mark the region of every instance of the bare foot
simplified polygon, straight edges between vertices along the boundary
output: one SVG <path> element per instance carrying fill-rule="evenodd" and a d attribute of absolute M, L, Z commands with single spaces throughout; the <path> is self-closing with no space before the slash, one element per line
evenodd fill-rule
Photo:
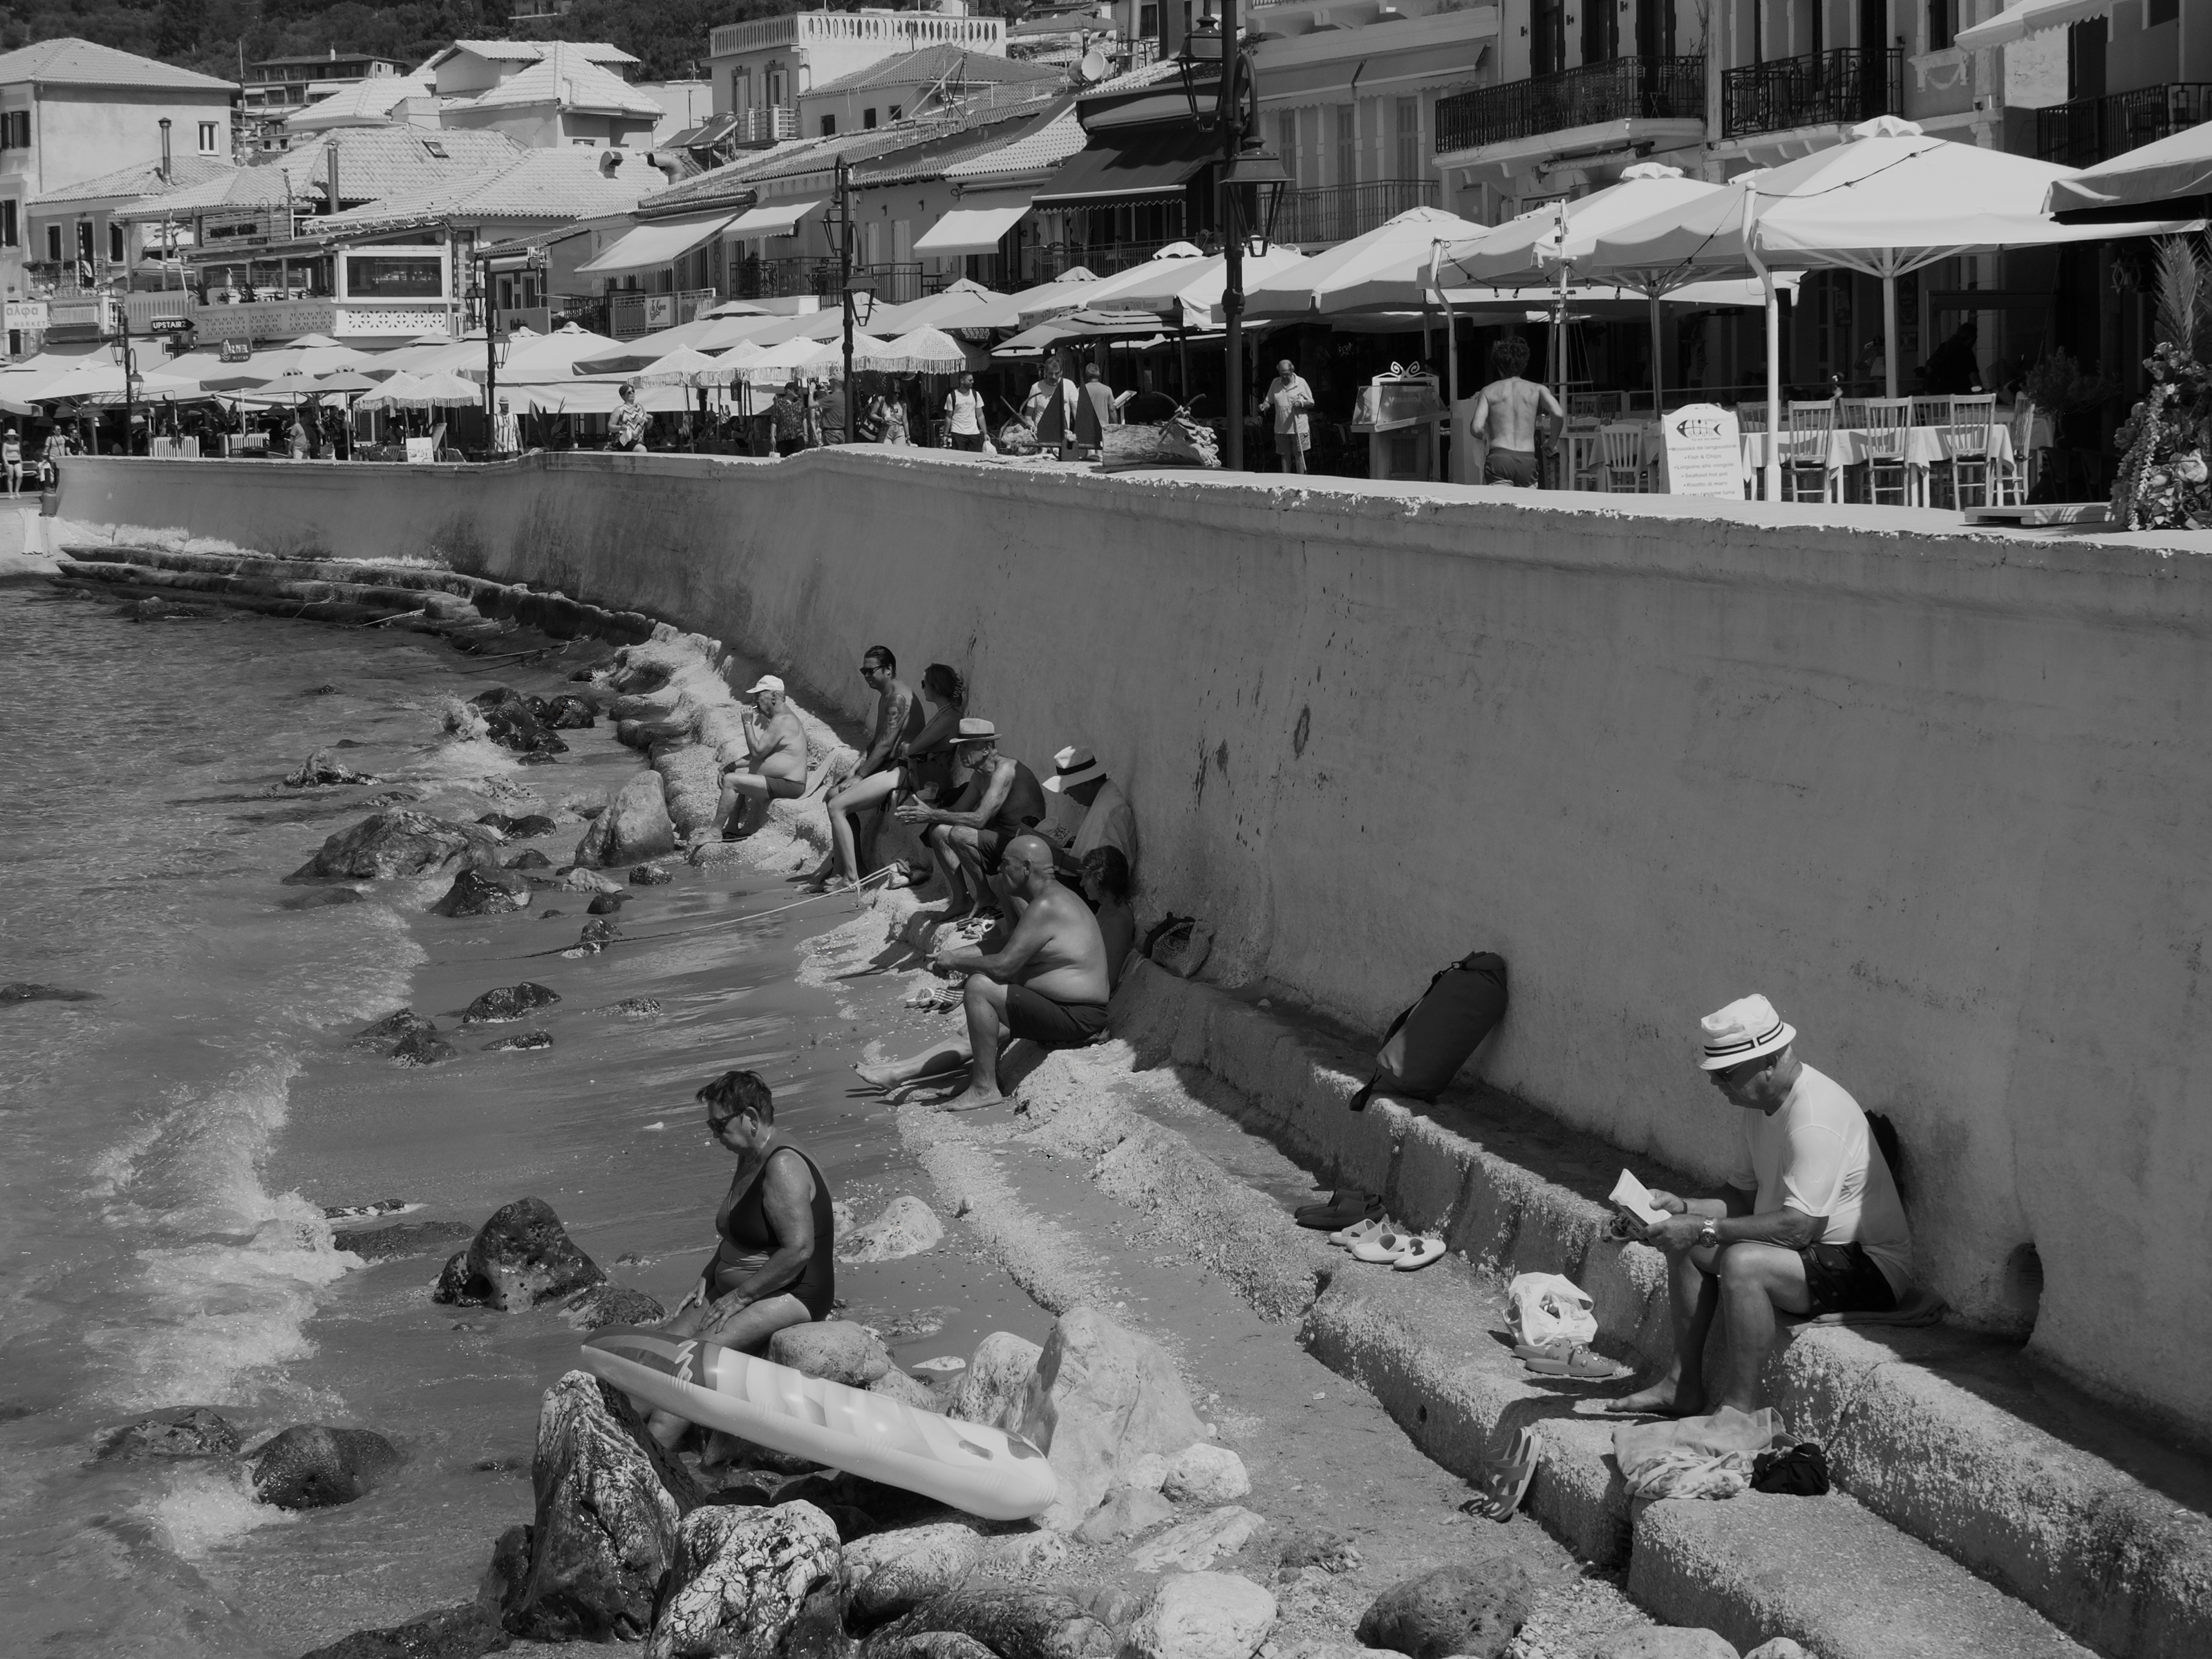
<path fill-rule="evenodd" d="M 1006 1097 L 995 1089 L 983 1090 L 972 1085 L 939 1106 L 939 1109 L 948 1111 L 967 1111 L 979 1109 L 1006 1103 Z"/>
<path fill-rule="evenodd" d="M 866 1085 L 879 1091 L 887 1091 L 898 1085 L 902 1080 L 897 1074 L 900 1067 L 896 1064 L 866 1065 L 855 1062 L 852 1068 Z"/>
<path fill-rule="evenodd" d="M 1686 1387 L 1674 1377 L 1662 1377 L 1658 1382 L 1629 1395 L 1595 1402 L 1596 1413 L 1606 1415 L 1646 1415 L 1673 1418 L 1702 1415 L 1706 1407 L 1701 1390 Z"/>

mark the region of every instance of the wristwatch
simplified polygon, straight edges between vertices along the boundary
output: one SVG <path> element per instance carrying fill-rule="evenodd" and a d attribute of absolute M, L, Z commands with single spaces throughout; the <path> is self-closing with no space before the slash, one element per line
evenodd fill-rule
<path fill-rule="evenodd" d="M 1701 1247 L 1717 1247 L 1720 1241 L 1716 1221 L 1709 1217 L 1704 1222 L 1697 1242 Z"/>

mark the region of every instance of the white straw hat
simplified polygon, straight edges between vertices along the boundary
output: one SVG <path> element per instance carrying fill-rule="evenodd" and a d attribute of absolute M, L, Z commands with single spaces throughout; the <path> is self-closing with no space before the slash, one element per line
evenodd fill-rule
<path fill-rule="evenodd" d="M 1768 999 L 1754 993 L 1735 1001 L 1699 1021 L 1703 1053 L 1700 1067 L 1709 1072 L 1722 1071 L 1779 1051 L 1793 1043 L 1798 1033 L 1784 1021 Z"/>
<path fill-rule="evenodd" d="M 1055 793 L 1103 777 L 1103 770 L 1091 750 L 1086 746 L 1074 745 L 1059 750 L 1054 757 L 1055 768 L 1054 775 L 1042 781 L 1043 788 Z"/>

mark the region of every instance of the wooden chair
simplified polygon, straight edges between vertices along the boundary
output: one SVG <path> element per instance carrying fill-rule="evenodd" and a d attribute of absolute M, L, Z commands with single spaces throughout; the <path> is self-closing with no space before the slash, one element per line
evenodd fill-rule
<path fill-rule="evenodd" d="M 1913 495 L 1907 447 L 1912 402 L 1908 398 L 1863 399 L 1858 426 L 1867 433 L 1869 500 L 1874 504 L 1911 505 Z M 1884 502 L 1884 490 L 1894 491 L 1894 502 Z"/>
<path fill-rule="evenodd" d="M 1996 426 L 1994 394 L 1954 398 L 1944 448 L 1952 468 L 1954 504 L 1963 508 L 1969 489 L 1977 492 L 1980 498 L 1976 505 L 1994 505 L 1993 492 L 2002 486 L 1995 471 L 1993 433 Z"/>
<path fill-rule="evenodd" d="M 2027 495 L 2033 486 L 2035 473 L 2033 440 L 2036 409 L 2024 395 L 2016 400 L 2009 425 L 2013 453 L 2010 458 L 1999 461 L 1999 487 L 2009 489 L 2014 505 L 2024 504 Z"/>
<path fill-rule="evenodd" d="M 1838 400 L 1836 426 L 1840 431 L 1863 428 L 1868 425 L 1866 412 L 1870 399 L 1856 398 L 1845 398 Z"/>
<path fill-rule="evenodd" d="M 1828 459 L 1836 410 L 1832 399 L 1808 402 L 1790 402 L 1786 407 L 1788 428 L 1781 436 L 1784 499 L 1793 501 L 1829 499 Z M 1815 489 L 1809 497 L 1803 494 L 1807 473 L 1811 476 Z"/>
<path fill-rule="evenodd" d="M 1606 489 L 1610 493 L 1644 493 L 1644 428 L 1638 425 L 1617 423 L 1602 426 L 1598 432 L 1600 460 L 1599 467 L 1604 476 Z"/>

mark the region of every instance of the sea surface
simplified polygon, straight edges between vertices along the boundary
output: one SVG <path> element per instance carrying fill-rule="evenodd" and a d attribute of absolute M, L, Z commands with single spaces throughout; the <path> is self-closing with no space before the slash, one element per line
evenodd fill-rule
<path fill-rule="evenodd" d="M 918 1182 L 880 1103 L 853 1091 L 847 1066 L 870 1030 L 854 1001 L 793 976 L 805 939 L 844 920 L 836 903 L 795 908 L 787 872 L 679 872 L 672 885 L 635 890 L 617 946 L 596 957 L 564 957 L 585 918 L 583 896 L 550 892 L 523 915 L 447 920 L 424 913 L 444 882 L 364 883 L 360 902 L 307 908 L 282 880 L 380 789 L 407 788 L 441 816 L 560 810 L 599 799 L 640 763 L 604 730 L 578 732 L 559 764 L 532 768 L 444 730 L 443 707 L 495 681 L 544 691 L 604 649 L 586 644 L 528 666 L 477 664 L 424 637 L 240 617 L 140 624 L 105 603 L 0 590 L 0 976 L 94 993 L 91 1000 L 0 1004 L 0 1552 L 10 1655 L 283 1656 L 470 1597 L 500 1529 L 530 1517 L 529 1466 L 539 1392 L 573 1363 L 577 1337 L 551 1310 L 511 1316 L 429 1304 L 436 1255 L 364 1266 L 324 1211 L 396 1197 L 419 1219 L 480 1220 L 504 1201 L 534 1193 L 615 1277 L 674 1302 L 697 1273 L 729 1164 L 701 1131 L 692 1091 L 726 1066 L 761 1070 L 790 1129 L 860 1216 Z M 369 1427 L 395 1440 L 408 1461 L 386 1487 L 344 1509 L 295 1516 L 258 1504 L 235 1466 L 94 1461 L 107 1432 L 158 1408 L 215 1406 L 253 1440 L 296 1421 Z M 1049 1320 L 957 1242 L 910 1261 L 840 1270 L 847 1313 L 884 1329 L 903 1362 L 964 1352 L 994 1328 L 1040 1338 Z M 476 994 L 527 977 L 556 988 L 549 1050 L 492 1054 L 481 1043 L 523 1027 L 453 1030 Z M 447 1066 L 412 1072 L 346 1043 L 359 1027 L 404 1004 L 434 1017 L 463 1052 Z M 319 746 L 383 784 L 305 795 L 274 786 Z M 566 864 L 582 827 L 571 811 L 540 848 Z M 642 1018 L 615 1009 L 638 994 L 661 1006 Z"/>

